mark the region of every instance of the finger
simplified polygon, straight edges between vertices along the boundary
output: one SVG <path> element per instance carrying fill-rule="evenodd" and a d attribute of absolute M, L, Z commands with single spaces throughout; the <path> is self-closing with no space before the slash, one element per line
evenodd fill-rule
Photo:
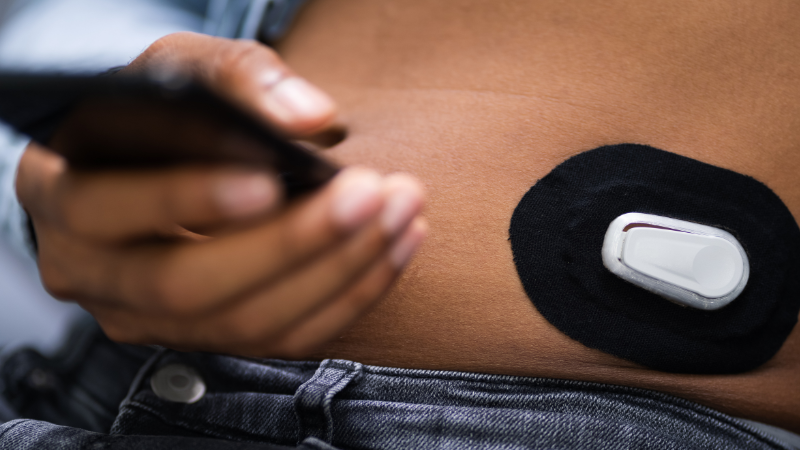
<path fill-rule="evenodd" d="M 422 193 L 416 181 L 406 175 L 396 174 L 387 178 L 385 189 L 389 198 L 381 216 L 360 233 L 336 248 L 319 257 L 301 269 L 284 277 L 264 291 L 264 301 L 251 301 L 251 309 L 243 309 L 230 319 L 231 323 L 238 324 L 244 323 L 247 317 L 263 317 L 268 314 L 271 331 L 289 327 L 324 305 L 359 278 L 386 250 L 389 245 L 404 233 L 420 212 L 422 207 Z M 401 243 L 401 249 L 408 249 L 407 239 Z M 399 261 L 398 266 L 402 266 L 405 261 Z"/>
<path fill-rule="evenodd" d="M 300 208 L 294 216 L 287 217 L 285 223 L 275 223 L 263 230 L 260 248 L 269 250 L 252 252 L 252 245 L 256 240 L 244 235 L 236 247 L 221 247 L 212 253 L 218 258 L 230 257 L 230 267 L 226 267 L 224 272 L 198 266 L 199 257 L 187 258 L 181 269 L 195 274 L 202 273 L 202 282 L 193 283 L 191 292 L 210 303 L 213 298 L 240 296 L 253 290 L 242 287 L 271 288 L 276 298 L 287 299 L 298 298 L 293 307 L 302 310 L 322 301 L 359 272 L 407 227 L 423 206 L 423 193 L 418 181 L 406 175 L 396 174 L 387 177 L 382 186 L 375 186 L 376 174 L 360 169 L 356 169 L 335 186 L 334 212 L 348 209 L 358 213 L 359 223 L 364 223 L 378 212 L 374 198 L 380 189 L 386 200 L 381 214 L 345 243 L 342 238 L 342 218 L 331 221 L 332 213 L 321 219 L 315 214 L 324 208 L 311 205 Z M 272 315 L 278 323 L 288 320 L 273 311 Z M 288 307 L 285 313 L 293 317 L 297 315 Z M 323 200 L 328 205 L 332 202 Z"/>
<path fill-rule="evenodd" d="M 249 348 L 242 346 L 241 351 L 246 352 L 250 349 L 249 356 L 264 356 L 297 359 L 306 357 L 320 345 L 340 335 L 342 331 L 376 304 L 391 286 L 396 278 L 422 243 L 427 233 L 427 221 L 418 217 L 378 263 L 373 266 L 360 280 L 337 298 L 298 325 L 293 327 L 280 339 L 263 342 L 250 343 Z"/>
<path fill-rule="evenodd" d="M 121 252 L 115 260 L 119 277 L 115 285 L 122 290 L 105 293 L 108 298 L 127 298 L 131 304 L 147 310 L 159 310 L 174 314 L 196 314 L 218 306 L 271 282 L 342 241 L 377 215 L 384 203 L 382 180 L 376 173 L 365 169 L 352 168 L 344 171 L 319 193 L 302 202 L 290 206 L 288 210 L 262 225 L 201 243 L 150 249 L 134 248 L 127 252 Z"/>
<path fill-rule="evenodd" d="M 193 350 L 210 351 L 251 356 L 300 357 L 315 347 L 335 336 L 372 305 L 382 296 L 422 242 L 427 230 L 427 225 L 423 218 L 417 218 L 408 228 L 401 238 L 396 241 L 363 276 L 328 305 L 322 308 L 279 338 L 273 338 L 281 333 L 282 329 L 276 328 L 268 315 L 244 313 L 238 322 L 233 323 L 217 314 L 211 317 L 182 320 L 161 316 L 155 316 L 112 308 L 105 305 L 88 305 L 87 309 L 97 318 L 106 333 L 112 340 L 138 344 L 157 344 L 188 351 Z M 248 310 L 247 304 L 232 307 L 236 310 Z M 259 302 L 258 297 L 247 302 Z M 251 327 L 254 331 L 242 332 Z"/>
<path fill-rule="evenodd" d="M 294 205 L 287 211 L 266 224 L 219 238 L 191 245 L 176 243 L 133 244 L 126 246 L 87 245 L 69 232 L 53 231 L 42 233 L 43 242 L 40 265 L 47 269 L 43 274 L 45 281 L 52 280 L 53 290 L 82 299 L 108 299 L 109 303 L 127 304 L 132 310 L 155 311 L 176 314 L 195 314 L 216 306 L 281 274 L 306 259 L 334 244 L 377 214 L 383 204 L 381 179 L 375 172 L 356 168 L 345 170 L 318 194 Z M 77 265 L 70 263 L 79 257 L 83 264 Z"/>
<path fill-rule="evenodd" d="M 291 328 L 326 305 L 352 285 L 376 264 L 394 240 L 385 235 L 384 215 L 346 242 L 294 273 L 283 278 L 277 283 L 252 296 L 240 307 L 214 317 L 215 326 L 225 330 L 224 335 L 243 342 L 262 341 L 275 334 Z M 424 223 L 414 222 L 413 230 L 404 232 L 404 237 L 396 243 L 398 247 L 390 253 L 389 258 L 396 270 L 403 266 L 424 234 Z M 422 204 L 415 204 L 402 218 L 400 233 L 407 229 L 419 212 Z M 406 194 L 401 186 L 410 181 L 399 175 L 393 178 L 394 198 Z"/>
<path fill-rule="evenodd" d="M 210 227 L 234 219 L 240 219 L 270 212 L 280 204 L 282 189 L 274 174 L 236 169 L 180 168 L 154 171 L 78 172 L 66 171 L 53 190 L 48 211 L 50 221 L 75 234 L 91 240 L 106 241 L 124 241 L 151 235 L 173 236 L 177 230 L 176 224 L 191 228 Z"/>
<path fill-rule="evenodd" d="M 294 74 L 280 59 L 274 51 L 259 43 L 247 40 L 231 40 L 184 32 L 166 36 L 155 43 L 130 65 L 127 72 L 159 68 L 163 70 L 189 70 L 189 75 L 199 80 L 213 90 L 290 134 L 298 136 L 312 134 L 331 123 L 336 113 L 336 106 L 332 99 L 318 88 Z"/>
<path fill-rule="evenodd" d="M 67 163 L 63 158 L 32 141 L 25 150 L 19 162 L 16 180 L 16 192 L 21 204 L 29 214 L 35 218 L 46 215 L 53 203 L 53 193 L 57 190 L 56 186 L 63 175 L 67 170 Z"/>
<path fill-rule="evenodd" d="M 255 292 L 247 294 L 247 298 L 206 312 L 201 316 L 197 314 L 165 314 L 164 319 L 141 324 L 140 332 L 150 335 L 184 340 L 205 346 L 222 345 L 227 346 L 266 339 L 270 336 L 281 333 L 288 327 L 310 314 L 356 279 L 385 252 L 389 239 L 385 236 L 376 220 L 372 224 L 308 267 L 291 276 L 283 278 L 275 285 L 269 285 Z M 182 326 L 163 329 L 170 319 L 176 322 L 184 322 Z M 153 313 L 151 309 L 141 311 L 146 314 Z"/>
<path fill-rule="evenodd" d="M 374 265 L 389 246 L 390 240 L 383 232 L 379 223 L 374 223 L 337 248 L 330 251 L 310 264 L 254 294 L 240 307 L 214 317 L 211 319 L 220 329 L 225 330 L 224 335 L 242 342 L 260 341 L 283 332 L 324 306 L 339 295 Z"/>
<path fill-rule="evenodd" d="M 388 237 L 396 235 L 421 208 L 422 200 L 421 188 L 411 177 L 400 175 L 390 176 L 383 187 L 376 173 L 364 169 L 352 168 L 342 172 L 323 192 L 297 205 L 267 224 L 220 238 L 194 244 L 157 243 L 148 245 L 138 244 L 121 247 L 87 246 L 67 233 L 43 233 L 47 249 L 72 249 L 66 252 L 42 252 L 40 263 L 44 280 L 53 292 L 76 299 L 103 299 L 107 302 L 127 305 L 131 310 L 155 311 L 178 316 L 198 314 L 217 307 L 264 286 L 281 277 L 340 242 L 351 232 L 374 217 L 381 208 L 384 194 L 390 197 L 379 219 L 384 233 Z M 78 253 L 83 264 L 78 265 L 70 263 Z"/>
<path fill-rule="evenodd" d="M 168 292 L 162 292 L 158 304 L 151 304 L 158 295 L 141 300 L 139 304 L 131 303 L 133 307 L 111 313 L 106 311 L 106 320 L 113 331 L 123 336 L 125 341 L 165 338 L 165 333 L 175 333 L 177 339 L 211 345 L 215 342 L 244 341 L 250 336 L 261 336 L 265 333 L 277 333 L 288 325 L 311 313 L 358 274 L 384 250 L 385 231 L 386 223 L 403 217 L 401 199 L 410 192 L 421 197 L 420 188 L 412 178 L 402 175 L 393 175 L 387 182 L 386 190 L 392 198 L 381 216 L 374 219 L 369 227 L 356 235 L 306 270 L 302 271 L 290 281 L 282 280 L 282 289 L 264 285 L 258 292 L 247 295 L 247 300 L 238 302 L 237 307 L 226 312 L 215 309 L 203 327 L 190 329 L 174 325 L 163 331 L 163 324 L 175 323 L 179 325 L 190 316 L 200 321 L 199 313 L 213 306 L 219 306 L 219 301 L 208 296 L 206 305 L 198 296 L 214 289 L 203 285 L 214 273 L 204 274 L 191 278 L 197 282 L 189 285 L 183 290 L 177 289 L 172 292 L 193 297 L 193 302 L 181 304 L 183 297 L 175 301 Z M 128 285 L 130 289 L 151 284 L 147 275 L 134 278 L 121 276 L 116 272 L 102 277 L 114 279 L 120 285 Z M 149 321 L 143 326 L 136 321 L 124 321 L 134 313 L 150 317 L 154 311 L 160 311 L 164 321 Z M 137 267 L 153 269 L 151 276 L 163 275 L 164 271 L 146 257 Z M 298 240 L 298 244 L 308 244 L 311 238 L 321 237 L 322 233 L 311 233 L 304 239 Z M 422 205 L 412 203 L 409 216 L 414 217 Z M 299 224 L 316 225 L 320 220 L 298 220 Z M 394 256 L 397 267 L 404 263 L 402 253 Z M 224 259 L 219 271 L 230 269 L 231 264 Z M 131 262 L 133 257 L 122 257 L 123 262 Z M 114 262 L 104 263 L 104 269 L 113 266 Z M 402 219 L 406 222 L 400 224 L 404 229 L 410 219 Z M 254 248 L 252 240 L 248 240 L 249 246 Z M 127 323 L 136 324 L 132 330 Z M 347 187 L 344 180 L 336 180 Z M 181 263 L 175 267 L 186 269 Z M 320 285 L 319 279 L 327 279 Z M 352 261 L 341 262 L 349 257 Z M 298 230 L 293 225 L 289 230 Z M 303 252 L 311 252 L 310 247 Z M 307 286 L 318 286 L 312 289 Z"/>

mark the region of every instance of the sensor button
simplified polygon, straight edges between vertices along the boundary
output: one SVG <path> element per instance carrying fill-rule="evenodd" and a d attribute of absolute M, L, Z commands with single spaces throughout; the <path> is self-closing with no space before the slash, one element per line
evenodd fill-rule
<path fill-rule="evenodd" d="M 743 261 L 737 249 L 729 242 L 718 237 L 697 235 L 682 232 L 655 228 L 640 227 L 631 229 L 626 233 L 621 257 L 624 264 L 639 272 L 709 298 L 723 297 L 736 289 L 743 275 Z"/>
<path fill-rule="evenodd" d="M 725 230 L 705 225 L 656 215 L 641 213 L 626 213 L 614 219 L 607 229 L 602 248 L 603 264 L 614 274 L 624 280 L 681 305 L 704 310 L 717 310 L 726 306 L 740 295 L 747 284 L 750 269 L 747 254 L 736 238 Z"/>

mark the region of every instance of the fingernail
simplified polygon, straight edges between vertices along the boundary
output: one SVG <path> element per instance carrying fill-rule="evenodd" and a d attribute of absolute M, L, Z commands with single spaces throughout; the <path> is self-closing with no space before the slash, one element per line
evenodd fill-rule
<path fill-rule="evenodd" d="M 290 123 L 300 120 L 313 119 L 330 113 L 334 108 L 334 104 L 328 95 L 303 79 L 298 77 L 288 77 L 276 83 L 270 90 L 266 102 L 266 108 L 279 120 L 285 123 Z"/>
<path fill-rule="evenodd" d="M 406 232 L 392 247 L 389 254 L 389 258 L 392 264 L 398 269 L 405 267 L 421 244 L 426 234 L 427 228 L 427 223 L 422 219 L 418 219 L 415 223 L 410 226 Z"/>
<path fill-rule="evenodd" d="M 408 225 L 418 212 L 421 206 L 421 200 L 418 191 L 407 189 L 400 189 L 391 194 L 382 213 L 381 222 L 384 229 L 390 236 L 396 235 Z"/>
<path fill-rule="evenodd" d="M 217 182 L 214 193 L 219 206 L 228 216 L 244 216 L 265 210 L 276 203 L 278 194 L 274 181 L 264 174 L 246 174 L 223 178 Z"/>
<path fill-rule="evenodd" d="M 381 202 L 381 178 L 376 172 L 356 169 L 342 175 L 337 191 L 334 195 L 334 205 L 333 209 L 334 219 L 344 229 L 352 230 L 363 224 L 378 212 Z"/>
<path fill-rule="evenodd" d="M 272 88 L 280 81 L 285 77 L 285 73 L 283 71 L 276 69 L 263 72 L 259 79 L 262 86 L 266 88 Z"/>

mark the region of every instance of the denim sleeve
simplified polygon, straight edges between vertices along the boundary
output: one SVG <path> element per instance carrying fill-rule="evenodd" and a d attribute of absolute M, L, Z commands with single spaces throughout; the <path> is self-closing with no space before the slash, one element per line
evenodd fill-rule
<path fill-rule="evenodd" d="M 215 439 L 169 436 L 109 435 L 27 419 L 20 419 L 0 424 L 0 450 L 189 450 L 289 450 L 293 449 L 304 450 L 336 450 L 332 447 L 315 439 L 306 440 L 298 447 L 291 447 L 252 443 L 224 441 Z"/>
<path fill-rule="evenodd" d="M 0 238 L 4 239 L 22 254 L 35 256 L 35 252 L 32 237 L 29 232 L 27 223 L 28 217 L 17 199 L 15 186 L 17 169 L 22 155 L 30 139 L 15 132 L 0 121 Z"/>

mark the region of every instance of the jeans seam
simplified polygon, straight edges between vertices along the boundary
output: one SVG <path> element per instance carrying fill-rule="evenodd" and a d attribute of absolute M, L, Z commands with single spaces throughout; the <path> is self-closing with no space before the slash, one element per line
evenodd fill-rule
<path fill-rule="evenodd" d="M 531 378 L 507 375 L 460 373 L 455 373 L 448 371 L 432 371 L 428 374 L 419 373 L 416 369 L 405 369 L 411 373 L 399 374 L 392 374 L 382 368 L 364 365 L 362 373 L 395 379 L 408 378 L 423 380 L 443 380 L 492 383 L 504 383 L 516 386 L 530 386 L 540 384 L 545 388 L 551 386 L 561 388 L 579 389 L 583 392 L 609 393 L 632 396 L 641 399 L 656 400 L 703 415 L 707 418 L 733 427 L 738 431 L 754 436 L 760 441 L 772 445 L 778 443 L 782 444 L 778 439 L 771 436 L 721 412 L 684 398 L 677 397 L 663 392 L 628 386 L 608 384 L 602 384 L 586 381 L 543 378 L 539 377 Z M 558 382 L 559 386 L 554 385 L 554 381 Z"/>
<path fill-rule="evenodd" d="M 765 432 L 739 420 L 735 417 L 731 417 L 728 424 L 740 431 L 747 433 L 755 437 L 760 441 L 772 445 L 778 443 L 786 447 L 791 447 L 790 445 L 782 441 L 780 438 L 771 436 Z"/>
<path fill-rule="evenodd" d="M 740 431 L 757 436 L 761 440 L 771 441 L 775 439 L 766 434 L 716 410 L 686 399 L 658 391 L 628 386 L 596 383 L 588 381 L 556 379 L 537 377 L 524 377 L 509 375 L 469 373 L 459 373 L 450 371 L 415 369 L 399 369 L 407 373 L 395 373 L 398 369 L 364 365 L 360 369 L 361 373 L 395 379 L 445 380 L 489 383 L 493 384 L 500 383 L 510 384 L 516 386 L 534 386 L 578 389 L 583 392 L 610 393 L 621 395 L 629 395 L 637 398 L 661 401 L 677 407 L 701 414 L 710 419 L 733 426 Z M 346 360 L 328 360 L 323 362 L 339 368 L 344 368 L 348 365 L 341 362 L 354 363 Z M 315 364 L 314 362 L 300 362 L 305 367 Z M 258 360 L 262 364 L 270 364 L 271 360 Z M 299 362 L 290 362 L 281 366 L 291 366 Z"/>
<path fill-rule="evenodd" d="M 774 448 L 789 448 L 781 440 L 724 413 L 686 399 L 658 391 L 619 385 L 609 385 L 585 381 L 522 377 L 510 375 L 481 374 L 385 368 L 373 366 L 363 366 L 359 363 L 345 360 L 327 360 L 320 363 L 307 362 L 272 364 L 268 361 L 251 361 L 258 364 L 286 367 L 318 368 L 316 372 L 296 389 L 295 398 L 306 396 L 307 404 L 299 403 L 300 408 L 295 407 L 299 426 L 296 445 L 309 436 L 331 443 L 337 429 L 332 412 L 333 399 L 347 401 L 352 396 L 354 400 L 360 398 L 359 383 L 353 382 L 367 375 L 368 385 L 370 379 L 389 388 L 393 386 L 412 386 L 426 382 L 413 380 L 451 381 L 454 388 L 482 388 L 488 393 L 503 393 L 492 386 L 517 387 L 522 391 L 547 396 L 556 393 L 588 394 L 587 402 L 594 398 L 601 400 L 605 397 L 624 404 L 650 409 L 652 405 L 666 407 L 664 412 L 681 420 L 693 415 L 713 428 L 727 429 L 728 436 L 737 436 Z M 171 415 L 162 415 L 158 408 L 140 400 L 131 400 L 129 414 L 135 414 L 136 410 L 148 414 L 164 423 L 202 435 L 245 441 L 264 442 L 265 436 L 259 432 L 251 433 L 247 429 L 222 425 L 214 421 L 199 424 Z M 391 401 L 395 403 L 430 404 L 414 395 L 403 402 L 402 397 Z M 272 442 L 284 444 L 291 442 L 292 435 L 274 435 Z M 670 437 L 669 430 L 663 430 L 665 437 Z M 511 398 L 513 404 L 523 404 Z M 479 398 L 475 407 L 483 403 Z"/>
<path fill-rule="evenodd" d="M 10 431 L 17 427 L 19 425 L 23 423 L 33 421 L 32 419 L 16 419 L 18 423 L 16 423 L 7 429 L 0 433 L 0 440 Z"/>
<path fill-rule="evenodd" d="M 126 407 L 132 409 L 136 409 L 149 414 L 156 418 L 165 424 L 181 428 L 185 430 L 205 436 L 209 436 L 222 439 L 256 442 L 263 443 L 264 437 L 260 434 L 246 432 L 239 428 L 225 428 L 216 423 L 206 421 L 193 426 L 185 421 L 181 420 L 171 420 L 151 407 L 132 400 Z M 277 445 L 284 445 L 288 443 L 274 442 Z M 242 439 L 246 436 L 248 439 Z"/>
<path fill-rule="evenodd" d="M 157 363 L 167 353 L 166 349 L 161 349 L 155 352 L 142 366 L 139 370 L 130 387 L 126 395 L 120 403 L 117 411 L 121 411 L 124 406 L 131 402 L 133 397 L 143 383 L 147 375 Z"/>

